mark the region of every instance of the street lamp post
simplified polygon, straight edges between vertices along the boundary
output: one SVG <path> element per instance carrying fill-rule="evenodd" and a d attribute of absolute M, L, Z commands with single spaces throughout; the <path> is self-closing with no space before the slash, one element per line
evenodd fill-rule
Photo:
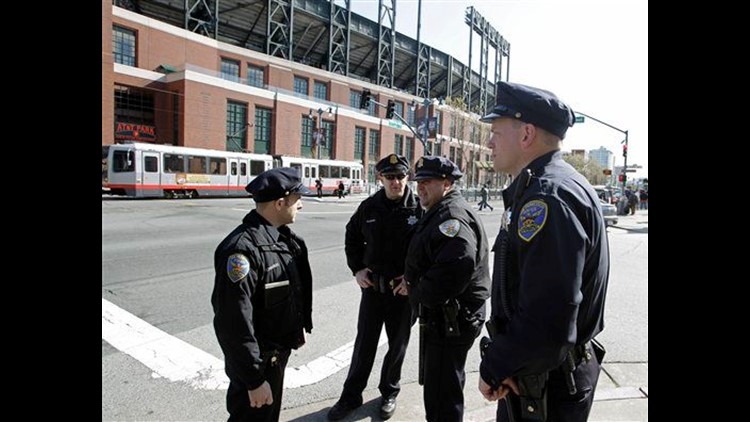
<path fill-rule="evenodd" d="M 322 114 L 327 111 L 329 117 L 333 112 L 333 108 L 328 106 L 327 110 L 320 108 L 316 111 L 317 115 L 317 123 L 313 118 L 313 110 L 309 109 L 308 117 L 314 121 L 313 136 L 313 146 L 315 146 L 315 158 L 320 159 L 320 151 L 321 147 L 325 141 L 324 129 L 322 123 Z"/>
<path fill-rule="evenodd" d="M 240 152 L 247 152 L 247 148 L 244 148 L 241 143 L 234 139 L 234 137 L 243 132 L 249 127 L 253 127 L 253 123 L 245 123 L 241 128 L 232 133 L 228 135 L 227 134 L 227 138 L 232 140 L 236 145 L 238 147 L 239 147 Z"/>
<path fill-rule="evenodd" d="M 622 130 L 610 124 L 586 114 L 575 110 L 575 113 L 589 118 L 597 122 L 613 129 L 624 134 L 626 138 L 620 143 L 623 144 L 623 151 L 624 161 L 623 168 L 622 191 L 624 194 L 627 181 L 627 161 L 628 139 L 628 130 Z"/>
<path fill-rule="evenodd" d="M 421 120 L 422 124 L 421 130 L 419 130 L 420 134 L 414 133 L 423 145 L 423 148 L 426 154 L 427 152 L 427 142 L 429 131 L 428 126 L 429 122 L 428 113 L 428 108 L 432 103 L 432 101 L 426 98 L 422 102 L 422 109 L 425 110 Z M 419 104 L 414 100 L 410 103 L 410 107 L 414 112 L 415 116 L 419 113 Z M 430 151 L 430 155 L 432 155 L 432 151 Z"/>

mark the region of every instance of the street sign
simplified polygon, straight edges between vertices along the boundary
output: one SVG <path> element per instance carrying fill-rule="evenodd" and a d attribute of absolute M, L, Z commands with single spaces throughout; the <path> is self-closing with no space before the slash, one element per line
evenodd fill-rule
<path fill-rule="evenodd" d="M 391 120 L 389 120 L 388 125 L 392 127 L 400 129 L 402 128 L 402 124 L 399 122 Z"/>
<path fill-rule="evenodd" d="M 638 170 L 633 168 L 629 168 L 624 171 L 629 172 L 635 172 Z"/>
<path fill-rule="evenodd" d="M 584 116 L 575 116 L 575 123 L 583 123 L 584 121 Z"/>

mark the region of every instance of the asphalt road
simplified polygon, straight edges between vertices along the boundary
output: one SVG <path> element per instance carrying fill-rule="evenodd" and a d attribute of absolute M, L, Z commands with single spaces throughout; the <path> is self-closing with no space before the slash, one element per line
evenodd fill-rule
<path fill-rule="evenodd" d="M 219 359 L 224 359 L 213 332 L 210 299 L 213 282 L 213 252 L 219 241 L 238 224 L 254 203 L 247 199 L 133 200 L 102 198 L 102 298 L 153 326 Z M 312 198 L 303 200 L 304 207 L 292 228 L 307 240 L 314 277 L 314 329 L 306 345 L 292 354 L 288 367 L 304 365 L 354 340 L 360 292 L 346 264 L 343 246 L 345 224 L 362 198 L 326 198 L 322 201 Z M 102 420 L 226 420 L 223 390 L 202 390 L 161 377 L 144 364 L 102 340 Z M 599 338 L 608 349 L 607 360 L 613 362 L 648 362 L 648 230 L 633 218 L 609 229 L 612 263 L 606 315 L 606 329 Z M 285 391 L 284 408 L 295 408 L 311 402 L 338 397 L 347 371 L 347 367 L 317 383 Z M 415 325 L 403 372 L 402 382 L 414 382 L 417 374 L 417 329 Z M 496 200 L 491 202 L 496 210 L 480 212 L 491 242 L 498 230 L 503 205 Z M 478 351 L 471 351 L 466 371 L 476 372 L 479 361 Z M 377 387 L 378 373 L 375 369 L 367 388 Z M 381 347 L 374 367 L 379 368 L 384 353 Z"/>

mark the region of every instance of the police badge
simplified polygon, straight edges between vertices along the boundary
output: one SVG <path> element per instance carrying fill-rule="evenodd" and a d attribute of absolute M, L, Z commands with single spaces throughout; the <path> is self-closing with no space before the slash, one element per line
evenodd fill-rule
<path fill-rule="evenodd" d="M 239 253 L 234 254 L 230 255 L 227 261 L 227 274 L 230 280 L 235 283 L 243 278 L 249 274 L 250 268 L 250 264 L 248 260 L 244 255 Z"/>
<path fill-rule="evenodd" d="M 439 227 L 440 232 L 449 237 L 455 237 L 459 232 L 461 227 L 459 221 L 455 219 L 449 219 L 440 224 Z"/>
<path fill-rule="evenodd" d="M 532 200 L 524 205 L 519 214 L 518 225 L 518 234 L 520 238 L 528 242 L 542 229 L 546 221 L 548 206 L 543 200 Z"/>

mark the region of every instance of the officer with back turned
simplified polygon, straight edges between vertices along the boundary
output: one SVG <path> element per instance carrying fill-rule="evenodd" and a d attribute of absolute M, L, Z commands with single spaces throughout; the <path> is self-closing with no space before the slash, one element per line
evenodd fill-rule
<path fill-rule="evenodd" d="M 607 236 L 599 198 L 589 182 L 562 158 L 561 142 L 574 120 L 574 112 L 551 92 L 519 84 L 498 82 L 497 105 L 481 120 L 492 124 L 489 146 L 493 151 L 494 170 L 513 175 L 513 182 L 503 193 L 505 211 L 494 247 L 494 265 L 492 291 L 492 316 L 487 326 L 492 340 L 482 339 L 479 390 L 487 400 L 498 400 L 497 421 L 586 421 L 590 411 L 604 353 L 603 347 L 593 339 L 603 328 L 604 305 L 609 273 L 609 253 Z"/>
<path fill-rule="evenodd" d="M 419 159 L 416 165 L 415 176 L 420 203 L 426 212 L 418 224 L 408 249 L 405 274 L 411 302 L 419 308 L 420 330 L 424 337 L 420 341 L 420 372 L 423 376 L 426 421 L 459 421 L 463 419 L 464 403 L 465 365 L 468 352 L 482 328 L 486 314 L 485 300 L 490 296 L 489 253 L 488 241 L 481 219 L 455 188 L 453 183 L 464 175 L 453 162 L 444 157 L 426 156 Z"/>
<path fill-rule="evenodd" d="M 215 284 L 211 299 L 214 312 L 214 328 L 225 358 L 225 370 L 230 381 L 226 401 L 230 421 L 279 421 L 285 368 L 292 349 L 297 349 L 305 343 L 304 331 L 311 332 L 312 278 L 306 243 L 287 226 L 295 221 L 297 211 L 302 208 L 301 193 L 310 193 L 301 182 L 297 170 L 292 168 L 278 168 L 263 172 L 247 185 L 246 190 L 252 194 L 257 207 L 246 215 L 241 224 L 220 243 L 214 254 Z"/>
<path fill-rule="evenodd" d="M 372 369 L 383 324 L 388 338 L 388 351 L 385 356 L 380 374 L 379 390 L 381 394 L 380 417 L 387 421 L 396 410 L 396 398 L 400 391 L 401 370 L 410 336 L 410 330 L 415 320 L 407 296 L 407 290 L 403 279 L 406 250 L 413 228 L 423 214 L 416 197 L 407 184 L 409 164 L 405 157 L 391 153 L 377 163 L 376 170 L 384 188 L 362 202 L 346 226 L 345 247 L 348 265 L 361 289 L 361 298 L 357 331 L 350 368 L 340 399 L 328 412 L 328 420 L 342 419 L 363 403 L 362 394 Z"/>

